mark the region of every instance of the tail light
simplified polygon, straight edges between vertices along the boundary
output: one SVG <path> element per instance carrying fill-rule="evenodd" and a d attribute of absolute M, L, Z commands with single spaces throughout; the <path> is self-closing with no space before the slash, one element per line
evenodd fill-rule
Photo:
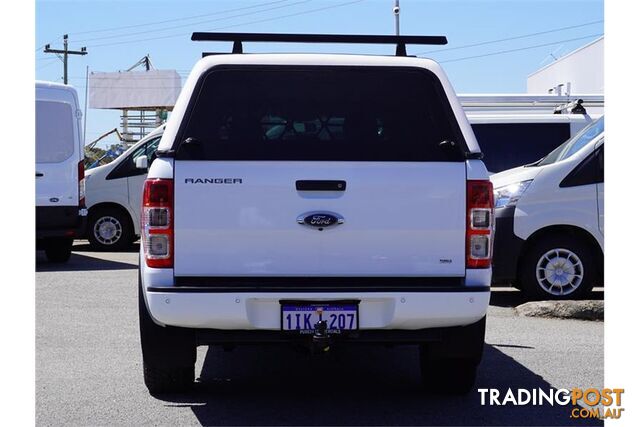
<path fill-rule="evenodd" d="M 80 161 L 78 164 L 78 188 L 79 208 L 86 208 L 85 197 L 85 170 L 84 161 Z"/>
<path fill-rule="evenodd" d="M 155 268 L 172 268 L 174 263 L 173 248 L 174 241 L 173 236 L 173 179 L 147 179 L 144 184 L 141 224 L 142 234 L 142 241 L 146 265 Z"/>
<path fill-rule="evenodd" d="M 493 247 L 494 215 L 494 206 L 493 187 L 491 182 L 487 180 L 471 180 L 467 182 L 467 214 L 466 237 L 466 268 L 487 268 L 491 266 Z"/>

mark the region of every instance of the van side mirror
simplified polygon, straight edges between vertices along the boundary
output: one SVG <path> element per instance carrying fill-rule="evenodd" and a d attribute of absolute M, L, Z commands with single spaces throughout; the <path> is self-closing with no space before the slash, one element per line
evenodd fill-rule
<path fill-rule="evenodd" d="M 135 165 L 136 169 L 147 170 L 148 168 L 148 159 L 146 155 L 142 155 L 138 157 L 137 157 L 135 161 Z"/>

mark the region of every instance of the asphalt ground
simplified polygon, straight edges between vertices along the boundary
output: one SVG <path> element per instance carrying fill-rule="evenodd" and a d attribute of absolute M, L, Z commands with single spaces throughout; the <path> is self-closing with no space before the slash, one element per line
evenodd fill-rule
<path fill-rule="evenodd" d="M 76 243 L 70 262 L 60 265 L 48 263 L 41 252 L 36 253 L 36 418 L 37 425 L 571 425 L 603 425 L 599 420 L 579 420 L 570 418 L 571 406 L 532 405 L 482 406 L 476 390 L 465 396 L 442 396 L 426 394 L 420 390 L 417 347 L 352 346 L 321 356 L 312 356 L 287 346 L 239 347 L 229 353 L 217 348 L 198 347 L 195 389 L 187 394 L 151 397 L 143 384 L 137 313 L 137 247 L 122 253 L 92 253 L 85 241 Z M 510 288 L 498 288 L 493 293 L 488 316 L 485 352 L 475 388 L 498 388 L 503 396 L 509 388 L 515 392 L 519 388 L 548 390 L 595 387 L 603 388 L 604 355 L 603 322 L 518 317 L 512 308 L 523 302 L 519 292 Z M 596 290 L 592 298 L 603 299 L 603 290 Z"/>

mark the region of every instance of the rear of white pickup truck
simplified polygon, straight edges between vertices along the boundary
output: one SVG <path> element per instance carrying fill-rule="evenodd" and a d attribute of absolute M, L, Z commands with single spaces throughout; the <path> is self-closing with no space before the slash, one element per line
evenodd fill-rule
<path fill-rule="evenodd" d="M 489 299 L 493 229 L 493 194 L 473 133 L 441 68 L 432 61 L 418 58 L 339 55 L 223 55 L 204 58 L 196 65 L 171 116 L 144 188 L 140 272 L 140 321 L 146 384 L 153 393 L 181 389 L 193 382 L 196 345 L 296 342 L 321 351 L 355 342 L 420 344 L 425 385 L 437 390 L 466 391 L 473 385 L 484 342 L 484 321 Z"/>

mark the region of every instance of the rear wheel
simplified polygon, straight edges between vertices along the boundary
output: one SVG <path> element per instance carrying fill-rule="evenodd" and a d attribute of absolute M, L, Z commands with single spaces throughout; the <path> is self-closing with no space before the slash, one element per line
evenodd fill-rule
<path fill-rule="evenodd" d="M 143 374 L 145 384 L 151 394 L 179 392 L 187 390 L 193 386 L 196 355 L 196 341 L 194 332 L 190 329 L 167 326 L 159 326 L 152 319 L 145 304 L 141 282 L 139 288 L 139 318 L 141 342 L 143 359 Z"/>
<path fill-rule="evenodd" d="M 428 357 L 428 350 L 421 350 L 421 368 L 423 385 L 428 392 L 435 393 L 458 394 L 465 394 L 470 391 L 475 383 L 477 374 L 477 364 L 471 360 L 465 359 L 453 359 L 433 360 Z"/>
<path fill-rule="evenodd" d="M 585 297 L 595 285 L 598 279 L 598 269 L 597 256 L 592 247 L 581 239 L 572 236 L 562 235 L 551 235 L 543 238 L 534 244 L 525 255 L 519 273 L 519 282 L 529 299 L 544 300 L 580 299 Z"/>
<path fill-rule="evenodd" d="M 60 263 L 67 262 L 69 259 L 72 251 L 73 239 L 71 238 L 59 237 L 54 238 L 49 238 L 44 241 L 44 249 L 47 259 L 51 262 Z"/>
<path fill-rule="evenodd" d="M 88 238 L 92 247 L 96 250 L 105 251 L 116 251 L 124 249 L 130 245 L 133 241 L 134 235 L 132 227 L 127 213 L 119 209 L 113 208 L 102 208 L 90 213 L 88 227 Z"/>
<path fill-rule="evenodd" d="M 475 323 L 461 327 L 451 328 L 441 342 L 427 343 L 420 345 L 420 359 L 422 382 L 425 389 L 431 393 L 466 394 L 471 390 L 476 380 L 478 366 L 481 360 L 484 347 L 486 317 Z"/>

